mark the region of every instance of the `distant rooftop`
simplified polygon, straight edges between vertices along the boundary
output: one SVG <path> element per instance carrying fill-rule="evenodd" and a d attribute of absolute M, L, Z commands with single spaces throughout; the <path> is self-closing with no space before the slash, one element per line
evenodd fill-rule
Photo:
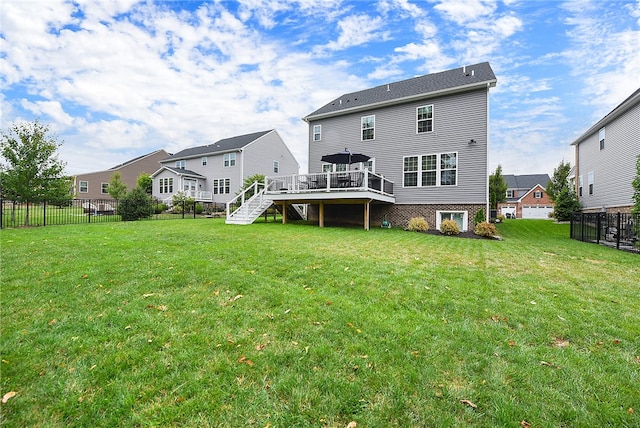
<path fill-rule="evenodd" d="M 267 130 L 233 137 L 220 140 L 212 144 L 185 149 L 161 161 L 164 162 L 181 159 L 231 151 L 242 148 L 261 137 L 273 131 L 274 130 Z"/>

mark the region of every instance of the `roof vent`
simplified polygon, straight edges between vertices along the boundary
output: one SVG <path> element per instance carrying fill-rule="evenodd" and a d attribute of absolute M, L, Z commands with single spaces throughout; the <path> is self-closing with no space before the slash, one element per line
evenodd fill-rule
<path fill-rule="evenodd" d="M 473 78 L 475 70 L 471 70 L 471 75 Z"/>
<path fill-rule="evenodd" d="M 466 66 L 463 66 L 463 70 L 462 70 L 465 75 L 466 73 Z"/>
<path fill-rule="evenodd" d="M 391 85 L 387 84 L 387 92 L 391 91 L 390 90 L 390 86 Z"/>

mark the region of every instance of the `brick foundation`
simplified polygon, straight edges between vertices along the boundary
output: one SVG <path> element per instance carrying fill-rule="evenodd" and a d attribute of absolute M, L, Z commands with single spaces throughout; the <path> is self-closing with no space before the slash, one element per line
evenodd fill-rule
<path fill-rule="evenodd" d="M 404 204 L 386 205 L 373 203 L 370 207 L 370 228 L 379 227 L 385 219 L 391 223 L 392 227 L 406 227 L 410 219 L 416 217 L 424 217 L 428 223 L 430 229 L 436 229 L 436 211 L 468 211 L 468 217 L 467 230 L 472 231 L 474 227 L 474 217 L 478 211 L 485 208 L 485 204 L 448 204 L 444 205 Z M 364 225 L 364 208 L 362 204 L 352 205 L 338 205 L 326 204 L 324 209 L 325 217 L 325 225 L 329 226 L 336 225 Z M 310 205 L 308 211 L 308 220 L 318 222 L 319 205 Z"/>

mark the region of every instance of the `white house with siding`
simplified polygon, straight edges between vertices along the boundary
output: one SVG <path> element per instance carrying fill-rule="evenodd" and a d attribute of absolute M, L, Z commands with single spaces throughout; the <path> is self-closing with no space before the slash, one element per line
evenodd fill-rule
<path fill-rule="evenodd" d="M 631 184 L 636 174 L 636 159 L 640 154 L 640 87 L 618 106 L 591 127 L 571 144 L 575 147 L 575 177 L 576 191 L 584 212 L 629 212 L 633 204 L 633 189 Z"/>
<path fill-rule="evenodd" d="M 201 202 L 211 202 L 223 205 L 233 199 L 247 177 L 259 174 L 274 176 L 297 174 L 299 170 L 298 163 L 276 130 L 269 130 L 222 139 L 212 144 L 185 149 L 160 161 L 160 168 L 152 174 L 153 182 L 153 197 L 170 203 L 174 194 L 180 192 Z"/>

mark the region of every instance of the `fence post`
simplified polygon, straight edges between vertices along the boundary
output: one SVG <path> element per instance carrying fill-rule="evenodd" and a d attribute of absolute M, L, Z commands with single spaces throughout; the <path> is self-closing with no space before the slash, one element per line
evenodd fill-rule
<path fill-rule="evenodd" d="M 3 227 L 4 221 L 3 208 L 4 204 L 4 200 L 2 199 L 0 199 L 0 229 L 4 228 Z"/>
<path fill-rule="evenodd" d="M 580 221 L 581 223 L 581 241 L 584 242 L 584 234 L 585 230 L 584 225 L 584 218 L 585 214 L 583 213 L 582 212 Z"/>
<path fill-rule="evenodd" d="M 599 213 L 597 216 L 597 230 L 596 243 L 599 244 L 600 244 L 601 229 L 602 229 L 601 224 L 601 219 L 602 217 Z"/>
<path fill-rule="evenodd" d="M 616 242 L 616 248 L 619 249 L 620 247 L 620 236 L 622 231 L 621 230 L 621 214 L 619 211 L 617 214 L 617 222 L 616 229 L 617 227 Z"/>
<path fill-rule="evenodd" d="M 47 203 L 46 198 L 43 202 L 43 226 L 46 226 L 47 207 Z"/>

